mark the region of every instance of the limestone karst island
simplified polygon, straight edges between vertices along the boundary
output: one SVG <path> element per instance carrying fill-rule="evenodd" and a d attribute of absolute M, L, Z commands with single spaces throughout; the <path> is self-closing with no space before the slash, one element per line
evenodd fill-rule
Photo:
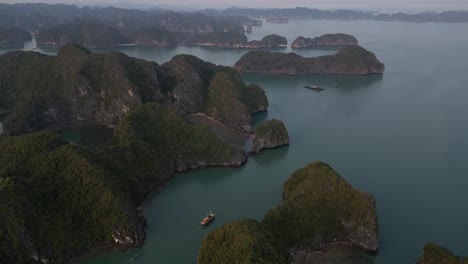
<path fill-rule="evenodd" d="M 7 0 L 0 4 L 0 264 L 304 264 L 377 264 L 400 263 L 435 264 L 468 264 L 468 228 L 466 163 L 468 150 L 467 91 L 468 75 L 468 4 L 458 0 L 435 1 L 303 1 L 274 2 L 265 0 L 232 2 L 205 0 L 190 2 L 177 0 L 31 1 Z"/>

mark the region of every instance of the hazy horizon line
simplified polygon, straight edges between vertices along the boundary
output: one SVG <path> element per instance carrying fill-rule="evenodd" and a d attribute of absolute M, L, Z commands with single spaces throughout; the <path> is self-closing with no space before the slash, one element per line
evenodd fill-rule
<path fill-rule="evenodd" d="M 85 7 L 94 8 L 106 8 L 110 7 L 126 9 L 139 9 L 146 12 L 149 9 L 168 9 L 174 11 L 194 11 L 208 9 L 222 10 L 231 9 L 262 9 L 266 10 L 273 9 L 288 9 L 305 8 L 326 11 L 347 10 L 371 12 L 385 12 L 389 13 L 404 12 L 414 13 L 433 12 L 460 11 L 468 11 L 468 8 L 412 8 L 404 7 L 406 8 L 390 7 L 371 8 L 359 7 L 322 7 L 300 6 L 300 5 L 288 7 L 275 7 L 253 6 L 247 6 L 243 5 L 235 6 L 231 6 L 207 5 L 201 4 L 197 5 L 191 4 L 192 5 L 174 4 L 158 4 L 136 3 L 132 4 L 126 3 L 112 3 L 114 4 L 106 3 L 81 3 L 77 2 L 73 3 L 56 2 L 50 3 L 38 1 L 37 2 L 23 1 L 7 3 L 9 2 L 1 3 L 2 4 L 14 5 L 19 4 L 36 4 L 59 5 L 77 6 L 81 8 Z"/>

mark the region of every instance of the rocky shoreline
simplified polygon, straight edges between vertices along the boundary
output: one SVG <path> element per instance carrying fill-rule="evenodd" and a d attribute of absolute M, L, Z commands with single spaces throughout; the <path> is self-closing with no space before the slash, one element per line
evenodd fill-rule
<path fill-rule="evenodd" d="M 291 48 L 296 49 L 312 48 L 323 47 L 335 47 L 354 46 L 358 46 L 358 40 L 353 36 L 341 33 L 335 34 L 326 34 L 319 37 L 311 38 L 305 38 L 301 36 L 292 42 Z"/>
<path fill-rule="evenodd" d="M 328 165 L 322 162 L 314 162 L 294 172 L 284 184 L 283 192 L 284 198 L 282 204 L 270 210 L 260 223 L 254 220 L 248 219 L 241 220 L 226 224 L 218 228 L 203 238 L 197 259 L 197 264 L 226 263 L 262 263 L 265 257 L 272 258 L 271 263 L 283 264 L 290 263 L 310 263 L 306 260 L 319 251 L 339 245 L 348 247 L 355 247 L 370 253 L 375 254 L 379 248 L 376 207 L 374 199 L 371 195 L 355 189 Z M 249 241 L 244 243 L 238 241 Z"/>
<path fill-rule="evenodd" d="M 278 74 L 283 75 L 317 74 L 338 75 L 362 75 L 383 74 L 385 67 L 377 58 L 375 54 L 359 46 L 348 46 L 343 48 L 335 54 L 317 57 L 305 58 L 295 53 L 286 53 L 263 51 L 253 51 L 244 55 L 235 63 L 234 68 L 244 73 Z"/>

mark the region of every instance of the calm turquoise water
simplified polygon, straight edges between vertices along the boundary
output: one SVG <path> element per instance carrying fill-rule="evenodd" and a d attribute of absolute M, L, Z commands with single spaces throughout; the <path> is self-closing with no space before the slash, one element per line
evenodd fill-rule
<path fill-rule="evenodd" d="M 249 217 L 261 220 L 269 208 L 280 203 L 283 183 L 292 172 L 312 161 L 321 160 L 330 164 L 355 187 L 373 194 L 377 201 L 381 249 L 374 264 L 416 263 L 425 242 L 430 240 L 452 249 L 458 255 L 468 255 L 468 201 L 466 191 L 468 185 L 467 160 L 468 155 L 467 90 L 468 76 L 468 26 L 464 24 L 449 24 L 360 21 L 290 21 L 288 25 L 264 23 L 264 28 L 255 28 L 251 38 L 259 38 L 270 33 L 286 35 L 290 42 L 299 35 L 315 36 L 327 33 L 340 32 L 354 34 L 363 46 L 376 53 L 379 59 L 387 65 L 384 76 L 353 77 L 349 76 L 304 76 L 298 77 L 255 75 L 244 75 L 244 81 L 258 83 L 265 89 L 270 102 L 269 113 L 254 117 L 258 120 L 277 118 L 284 121 L 290 133 L 291 143 L 289 147 L 268 151 L 252 157 L 246 165 L 240 168 L 213 168 L 179 174 L 159 191 L 151 195 L 144 204 L 144 213 L 148 221 L 146 242 L 142 247 L 122 252 L 112 251 L 74 261 L 81 264 L 134 263 L 195 263 L 197 251 L 204 235 L 227 222 Z M 231 65 L 246 51 L 178 47 L 171 49 L 123 49 L 127 54 L 163 63 L 176 53 L 190 53 L 218 64 Z M 207 210 L 213 210 L 217 217 L 214 223 L 206 228 L 199 227 L 199 222 Z M 303 85 L 320 85 L 326 89 L 321 94 L 305 89 Z M 308 56 L 326 54 L 330 51 L 307 50 L 299 53 Z"/>

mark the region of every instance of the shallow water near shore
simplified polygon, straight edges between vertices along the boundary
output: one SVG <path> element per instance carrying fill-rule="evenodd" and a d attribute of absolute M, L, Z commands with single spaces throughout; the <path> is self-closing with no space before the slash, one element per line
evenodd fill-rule
<path fill-rule="evenodd" d="M 407 23 L 399 22 L 291 20 L 289 24 L 276 24 L 264 23 L 264 27 L 255 27 L 249 39 L 257 39 L 271 33 L 285 35 L 290 43 L 299 35 L 314 37 L 327 33 L 343 32 L 355 35 L 362 46 L 375 53 L 386 66 L 384 76 L 300 76 L 242 75 L 247 83 L 257 83 L 264 88 L 270 102 L 269 112 L 254 117 L 255 122 L 275 118 L 284 121 L 291 138 L 291 146 L 267 151 L 250 157 L 246 165 L 239 168 L 210 168 L 176 175 L 159 191 L 151 194 L 144 204 L 144 215 L 148 219 L 147 238 L 143 246 L 122 252 L 116 250 L 74 260 L 73 263 L 85 264 L 130 263 L 196 263 L 196 255 L 202 238 L 211 231 L 225 223 L 243 218 L 262 219 L 268 210 L 281 202 L 282 184 L 295 170 L 313 161 L 320 160 L 328 163 L 356 188 L 373 194 L 376 198 L 379 223 L 380 251 L 373 261 L 378 264 L 416 263 L 427 240 L 449 248 L 457 255 L 468 255 L 468 217 L 466 191 L 468 184 L 467 164 L 468 148 L 467 98 L 468 68 L 468 24 Z M 247 50 L 230 50 L 190 47 L 158 49 L 132 47 L 121 50 L 129 55 L 162 63 L 177 53 L 189 53 L 218 64 L 233 65 Z M 199 222 L 208 209 L 216 213 L 216 220 L 206 228 L 200 227 Z M 306 56 L 329 54 L 328 50 L 300 50 L 300 54 Z M 305 89 L 304 85 L 318 85 L 326 89 L 320 93 Z M 290 48 L 281 51 L 291 52 Z"/>

